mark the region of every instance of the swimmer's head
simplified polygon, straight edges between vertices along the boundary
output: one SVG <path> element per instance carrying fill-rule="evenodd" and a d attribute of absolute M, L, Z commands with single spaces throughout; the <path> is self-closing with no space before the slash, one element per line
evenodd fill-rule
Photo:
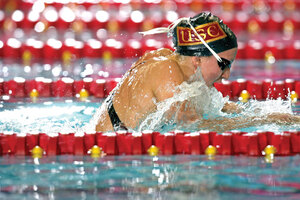
<path fill-rule="evenodd" d="M 177 53 L 184 56 L 191 56 L 195 69 L 201 68 L 202 75 L 204 80 L 209 87 L 212 87 L 215 82 L 219 82 L 223 79 L 228 79 L 230 75 L 230 67 L 235 57 L 237 49 L 237 39 L 233 32 L 217 17 L 209 13 L 201 13 L 191 18 L 180 18 L 167 27 L 156 28 L 142 33 L 140 34 L 146 35 L 162 33 L 168 33 L 168 35 L 173 37 L 173 42 Z"/>
<path fill-rule="evenodd" d="M 206 47 L 194 33 L 190 25 L 191 24 L 197 32 L 204 40 L 209 46 L 212 50 L 218 53 L 237 47 L 237 39 L 235 35 L 218 17 L 213 15 L 210 13 L 203 12 L 189 19 L 190 24 L 187 21 L 183 20 L 174 27 L 171 32 L 173 39 L 174 47 L 177 53 L 187 56 L 211 56 L 212 54 L 210 50 Z"/>

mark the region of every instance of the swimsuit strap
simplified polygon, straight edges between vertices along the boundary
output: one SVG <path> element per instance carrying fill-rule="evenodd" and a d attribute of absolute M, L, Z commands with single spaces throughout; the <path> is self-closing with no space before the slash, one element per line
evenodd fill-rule
<path fill-rule="evenodd" d="M 122 121 L 121 121 L 116 112 L 113 105 L 113 97 L 114 93 L 112 93 L 108 98 L 106 102 L 107 104 L 108 113 L 113 127 L 114 131 L 123 130 L 128 130 Z"/>

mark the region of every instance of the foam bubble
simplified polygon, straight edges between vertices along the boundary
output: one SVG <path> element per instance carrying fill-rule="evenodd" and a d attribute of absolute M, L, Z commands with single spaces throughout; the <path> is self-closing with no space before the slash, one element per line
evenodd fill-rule
<path fill-rule="evenodd" d="M 201 119 L 205 116 L 210 118 L 223 115 L 221 111 L 225 104 L 228 100 L 228 98 L 223 98 L 221 93 L 217 91 L 214 87 L 210 88 L 206 85 L 201 73 L 200 67 L 196 72 L 189 80 L 184 82 L 175 88 L 174 96 L 161 102 L 156 103 L 157 109 L 154 113 L 150 114 L 146 119 L 141 122 L 137 129 L 139 131 L 150 129 L 151 130 L 160 131 L 163 126 L 164 132 L 166 129 L 181 128 L 192 130 L 195 130 L 195 125 L 199 119 Z M 195 111 L 194 116 L 195 121 L 192 120 L 188 121 L 187 118 L 192 113 L 186 113 L 191 110 Z M 187 115 L 182 117 L 182 114 L 186 114 Z"/>

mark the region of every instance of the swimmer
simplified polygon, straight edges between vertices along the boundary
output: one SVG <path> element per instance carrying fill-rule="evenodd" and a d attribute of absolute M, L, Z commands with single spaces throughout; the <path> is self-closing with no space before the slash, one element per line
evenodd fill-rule
<path fill-rule="evenodd" d="M 147 53 L 134 63 L 127 73 L 123 77 L 121 81 L 104 102 L 94 117 L 96 117 L 96 131 L 100 131 L 104 132 L 121 130 L 134 129 L 150 114 L 157 111 L 157 103 L 161 102 L 173 97 L 177 87 L 184 82 L 190 81 L 192 76 L 195 75 L 197 70 L 201 70 L 202 77 L 207 87 L 212 88 L 215 82 L 219 82 L 223 79 L 229 79 L 230 73 L 231 65 L 235 58 L 237 51 L 237 39 L 233 32 L 217 17 L 209 13 L 201 13 L 191 18 L 182 18 L 174 22 L 167 28 L 159 28 L 148 31 L 146 34 L 153 34 L 166 32 L 171 35 L 173 40 L 175 51 L 165 48 L 156 50 Z M 236 119 L 211 120 L 207 119 L 204 120 L 202 114 L 190 107 L 188 111 L 185 106 L 188 102 L 184 101 L 181 106 L 183 111 L 178 115 L 178 120 L 182 120 L 188 123 L 199 120 L 199 129 L 207 128 L 213 130 L 216 123 L 227 125 L 221 130 L 230 129 L 234 129 L 255 123 L 270 123 L 279 118 L 284 121 L 287 116 L 287 122 L 300 121 L 299 117 L 287 114 L 281 116 L 281 114 L 273 114 L 267 119 L 257 120 L 240 118 Z M 232 113 L 239 113 L 241 108 L 236 104 L 232 102 L 224 104 L 223 112 Z"/>

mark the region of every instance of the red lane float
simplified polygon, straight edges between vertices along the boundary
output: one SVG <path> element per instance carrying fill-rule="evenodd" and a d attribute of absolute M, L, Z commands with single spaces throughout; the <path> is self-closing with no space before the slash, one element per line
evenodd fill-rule
<path fill-rule="evenodd" d="M 0 155 L 14 155 L 21 156 L 30 155 L 33 148 L 37 145 L 41 147 L 44 151 L 44 155 L 62 155 L 66 154 L 79 155 L 87 155 L 89 150 L 96 144 L 108 155 L 141 155 L 146 154 L 150 146 L 154 145 L 158 147 L 161 155 L 169 155 L 182 154 L 199 155 L 204 154 L 206 148 L 210 145 L 216 146 L 218 155 L 234 155 L 261 156 L 263 151 L 267 145 L 273 145 L 276 149 L 276 155 L 284 156 L 300 154 L 300 131 L 285 131 L 281 133 L 276 133 L 268 131 L 250 133 L 235 131 L 219 134 L 215 132 L 201 131 L 191 133 L 187 132 L 178 131 L 161 134 L 157 132 L 146 131 L 141 133 L 130 133 L 123 130 L 118 132 L 102 133 L 100 132 L 87 134 L 87 133 L 76 134 L 72 133 L 47 134 L 43 133 L 33 134 L 0 133 Z"/>
<path fill-rule="evenodd" d="M 44 133 L 40 133 L 39 136 L 39 146 L 43 149 L 45 154 L 49 156 L 59 155 L 58 148 L 58 134 L 54 134 L 48 135 Z"/>
<path fill-rule="evenodd" d="M 52 84 L 52 80 L 50 79 L 40 77 L 36 77 L 38 78 L 35 78 L 36 83 L 36 87 L 35 89 L 39 92 L 39 96 L 42 97 L 51 97 L 52 95 L 52 90 L 51 88 Z"/>
<path fill-rule="evenodd" d="M 296 0 L 282 1 L 274 0 L 264 1 L 263 4 L 260 4 L 255 1 L 251 2 L 245 0 L 233 1 L 225 1 L 227 0 L 219 1 L 205 1 L 192 0 L 188 1 L 176 1 L 172 2 L 179 8 L 184 9 L 190 8 L 194 9 L 197 8 L 201 10 L 200 8 L 206 8 L 208 11 L 216 7 L 219 7 L 227 11 L 239 11 L 243 10 L 246 5 L 250 9 L 266 8 L 266 7 L 276 11 L 280 9 L 280 10 L 285 11 L 292 11 L 298 8 L 300 3 Z M 73 6 L 78 6 L 82 7 L 88 11 L 92 6 L 99 5 L 106 9 L 120 9 L 123 4 L 119 1 L 108 0 L 104 1 L 75 0 L 71 1 Z M 12 2 L 8 0 L 2 0 L 0 3 L 0 8 L 4 10 L 12 7 L 15 9 L 19 9 L 27 12 L 30 11 L 36 2 L 37 1 L 28 1 Z M 157 2 L 149 1 L 128 1 L 128 5 L 132 6 L 134 8 L 143 8 L 146 10 L 155 6 L 155 8 L 165 7 L 169 1 L 162 1 Z M 63 8 L 66 3 L 62 1 L 45 1 L 45 6 L 50 7 L 54 7 L 58 11 Z M 279 20 L 275 20 L 276 23 Z"/>
<path fill-rule="evenodd" d="M 227 96 L 231 99 L 232 97 L 232 93 L 231 82 L 226 80 L 221 81 L 223 82 L 215 83 L 214 85 L 216 89 L 222 93 L 224 97 Z"/>
<path fill-rule="evenodd" d="M 68 77 L 64 77 L 56 81 L 52 84 L 52 92 L 54 97 L 72 97 L 73 95 L 73 86 L 74 80 Z"/>
<path fill-rule="evenodd" d="M 83 135 L 84 136 L 83 134 L 79 136 L 75 136 L 74 139 L 74 152 L 73 150 L 74 155 L 85 155 L 85 151 L 86 153 L 87 151 L 85 148 L 84 139 Z"/>
<path fill-rule="evenodd" d="M 231 155 L 233 153 L 232 150 L 232 133 L 228 132 L 220 134 L 213 133 L 212 136 L 212 143 L 211 145 L 215 146 L 217 149 L 218 154 L 223 155 Z"/>
<path fill-rule="evenodd" d="M 265 81 L 264 79 L 263 86 L 263 98 L 266 99 L 273 99 L 277 96 L 275 96 L 276 90 L 275 83 L 270 79 L 266 79 Z"/>
<path fill-rule="evenodd" d="M 92 92 L 91 85 L 93 85 L 93 79 L 88 77 L 86 78 L 84 78 L 80 80 L 75 80 L 73 86 L 73 90 L 75 95 L 79 94 L 82 89 L 86 89 L 89 93 L 94 94 L 90 92 Z M 100 87 L 100 91 L 102 91 L 105 89 L 101 89 Z"/>
<path fill-rule="evenodd" d="M 291 151 L 296 154 L 300 153 L 300 145 L 299 147 L 300 139 L 300 135 L 298 130 L 298 132 L 296 131 L 288 131 L 283 133 L 290 133 L 291 137 L 290 136 L 291 146 Z"/>
<path fill-rule="evenodd" d="M 291 133 L 289 133 L 288 132 L 276 134 L 272 132 L 269 135 L 269 140 L 270 145 L 272 145 L 276 148 L 278 156 L 279 155 L 291 155 L 292 153 L 290 149 L 291 149 Z"/>
<path fill-rule="evenodd" d="M 90 93 L 94 96 L 98 98 L 104 98 L 106 95 L 105 89 L 106 81 L 105 79 L 98 79 L 93 81 L 92 81 L 90 85 Z"/>
<path fill-rule="evenodd" d="M 51 38 L 50 39 L 49 38 L 45 44 L 44 44 L 42 52 L 43 58 L 46 64 L 47 63 L 52 64 L 55 62 L 53 61 L 61 60 L 62 55 L 61 57 L 62 42 L 58 40 Z"/>
<path fill-rule="evenodd" d="M 5 95 L 9 95 L 15 97 L 25 97 L 25 79 L 20 77 L 17 77 L 12 80 L 6 81 L 4 81 L 3 85 L 4 93 Z"/>
<path fill-rule="evenodd" d="M 175 135 L 175 142 L 174 140 L 175 146 L 175 153 L 178 154 L 190 154 L 191 152 L 190 146 L 191 146 L 190 136 L 186 135 L 185 136 L 185 132 L 176 132 Z"/>
<path fill-rule="evenodd" d="M 131 154 L 132 151 L 131 150 L 132 140 L 128 139 L 130 138 L 129 134 L 127 134 L 127 131 L 121 131 L 120 133 L 119 131 L 116 140 L 117 138 L 117 144 L 119 152 L 119 155 Z"/>
<path fill-rule="evenodd" d="M 298 95 L 299 97 L 300 91 L 300 81 L 296 81 L 298 82 L 295 82 L 295 91 Z"/>
<path fill-rule="evenodd" d="M 26 80 L 20 76 L 13 79 L 6 81 L 0 78 L 0 95 L 8 95 L 14 97 L 29 97 L 32 90 L 34 89 L 38 91 L 40 97 L 71 97 L 79 95 L 81 90 L 84 89 L 91 95 L 97 98 L 102 98 L 107 97 L 112 90 L 116 87 L 121 78 L 103 78 L 95 79 L 88 77 L 81 80 L 74 80 L 68 77 L 63 77 L 55 81 L 42 77 L 38 77 L 32 80 Z M 221 92 L 224 97 L 227 96 L 232 100 L 237 100 L 240 96 L 242 91 L 246 90 L 250 93 L 250 98 L 259 100 L 270 99 L 278 99 L 276 98 L 286 99 L 291 92 L 296 92 L 299 96 L 300 92 L 300 82 L 292 79 L 280 80 L 274 81 L 270 79 L 266 79 L 263 81 L 253 81 L 242 79 L 238 79 L 233 81 L 224 81 L 214 84 L 217 90 Z"/>
<path fill-rule="evenodd" d="M 196 132 L 194 133 L 189 134 L 191 143 L 191 153 L 192 155 L 196 155 L 203 154 L 202 147 L 201 149 L 200 137 L 200 133 Z"/>
<path fill-rule="evenodd" d="M 284 81 L 285 89 L 287 94 L 293 91 L 295 91 L 295 80 L 291 79 L 287 79 Z"/>
<path fill-rule="evenodd" d="M 120 78 L 115 78 L 113 79 L 107 79 L 105 83 L 104 88 L 105 96 L 108 96 L 111 91 L 117 86 L 118 82 L 120 82 Z"/>
<path fill-rule="evenodd" d="M 15 153 L 15 148 L 17 135 L 13 133 L 9 133 L 5 134 L 1 133 L 0 135 L 1 141 L 0 139 L 1 149 L 0 147 L 1 151 L 1 155 L 14 155 Z"/>
<path fill-rule="evenodd" d="M 245 79 L 239 78 L 241 79 L 238 79 L 232 82 L 231 85 L 231 89 L 233 98 L 239 97 L 242 91 L 245 90 L 246 90 L 247 84 L 247 80 Z"/>
<path fill-rule="evenodd" d="M 93 147 L 96 143 L 96 134 L 94 133 L 86 133 L 88 134 L 84 134 L 83 139 L 85 151 L 84 153 L 87 154 L 87 151 Z"/>
<path fill-rule="evenodd" d="M 276 81 L 275 84 L 276 90 L 276 94 L 275 98 L 287 99 L 286 98 L 286 96 L 287 94 L 285 86 L 284 81 Z"/>
<path fill-rule="evenodd" d="M 74 142 L 75 138 L 74 137 L 74 133 L 64 134 L 66 133 L 59 133 L 58 138 L 58 148 L 59 154 L 63 155 L 64 154 L 72 154 L 74 151 Z"/>
<path fill-rule="evenodd" d="M 113 32 L 115 32 L 126 29 L 128 32 L 133 31 L 141 30 L 142 23 L 143 19 L 155 21 L 154 16 L 144 16 L 133 11 L 131 12 L 129 17 L 118 16 L 117 20 L 113 15 L 109 15 L 110 11 L 120 8 L 121 3 L 113 1 L 97 1 L 93 2 L 81 1 L 72 1 L 73 8 L 75 6 L 85 7 L 86 11 L 84 17 L 75 16 L 74 11 L 65 8 L 64 4 L 51 1 L 53 2 L 45 4 L 52 8 L 53 6 L 52 13 L 48 11 L 43 11 L 45 16 L 44 22 L 58 29 L 65 30 L 72 27 L 75 22 L 81 24 L 87 24 L 87 27 L 91 29 L 96 29 L 105 28 Z M 297 5 L 297 1 L 282 1 L 280 4 L 279 1 L 270 1 L 264 2 L 264 7 L 271 7 L 271 11 L 262 16 L 252 17 L 244 16 L 249 13 L 244 11 L 243 7 L 254 7 L 249 9 L 257 9 L 258 6 L 247 1 L 239 1 L 235 2 L 227 1 L 220 1 L 214 2 L 210 1 L 206 2 L 196 0 L 187 2 L 179 1 L 174 1 L 177 7 L 184 10 L 193 8 L 197 10 L 203 10 L 203 8 L 210 10 L 217 7 L 221 7 L 222 10 L 230 11 L 230 20 L 224 17 L 225 23 L 236 32 L 247 29 L 247 27 L 256 27 L 249 30 L 250 33 L 256 33 L 252 29 L 257 30 L 278 31 L 284 28 L 287 21 L 290 23 L 291 29 L 298 30 L 297 21 L 287 15 L 282 15 L 278 10 L 282 11 L 284 13 L 287 11 L 297 11 Z M 35 17 L 29 12 L 32 8 L 34 4 L 32 2 L 25 7 L 23 6 L 18 6 L 24 13 L 18 10 L 17 16 L 13 14 L 12 19 L 20 28 L 31 28 L 41 19 L 39 15 Z M 159 9 L 163 10 L 167 1 L 160 1 L 160 4 L 156 3 L 143 1 L 128 1 L 129 4 L 136 9 L 139 8 L 143 8 L 147 10 L 154 6 Z M 104 10 L 94 13 L 89 8 L 93 5 L 100 5 Z M 162 20 L 156 19 L 156 21 L 163 21 L 155 27 L 165 26 L 170 24 L 169 20 Z M 49 18 L 48 15 L 55 15 L 56 19 Z M 289 2 L 289 6 L 285 5 L 282 2 Z M 6 16 L 6 20 L 11 19 Z"/>
<path fill-rule="evenodd" d="M 240 155 L 238 154 L 253 156 L 259 156 L 263 150 L 265 146 L 267 146 L 265 135 L 262 133 L 260 136 L 262 137 L 259 137 L 259 134 L 257 133 L 236 132 L 235 132 L 232 136 L 233 151 L 234 155 Z M 259 144 L 261 143 L 262 145 L 260 146 Z"/>
<path fill-rule="evenodd" d="M 142 144 L 143 146 L 142 139 L 142 134 L 138 133 L 139 134 L 132 134 L 132 140 L 133 138 L 132 142 L 133 146 L 132 144 L 132 154 L 135 155 L 139 155 L 143 154 L 143 149 Z"/>
<path fill-rule="evenodd" d="M 249 92 L 252 99 L 262 100 L 263 99 L 262 90 L 262 83 L 259 81 L 249 81 L 247 85 L 247 91 Z"/>
<path fill-rule="evenodd" d="M 21 136 L 16 137 L 15 150 L 15 155 L 18 156 L 25 156 L 26 152 L 26 139 L 25 135 L 21 135 Z"/>
<path fill-rule="evenodd" d="M 151 131 L 143 131 L 142 134 L 142 149 L 143 147 L 142 152 L 144 154 L 146 154 L 148 149 L 150 148 L 153 143 L 153 135 Z"/>
<path fill-rule="evenodd" d="M 17 59 L 22 59 L 24 66 L 42 61 L 49 64 L 59 61 L 66 65 L 70 65 L 72 61 L 83 58 L 88 59 L 102 59 L 106 61 L 122 58 L 136 58 L 142 56 L 145 52 L 159 49 L 160 48 L 167 48 L 174 49 L 171 40 L 164 41 L 159 37 L 151 39 L 143 39 L 137 40 L 134 34 L 129 33 L 129 37 L 128 41 L 117 40 L 109 38 L 110 39 L 96 39 L 94 38 L 87 41 L 82 41 L 70 39 L 62 40 L 58 40 L 51 38 L 44 42 L 38 40 L 28 39 L 31 44 L 30 45 L 15 38 L 10 38 L 6 41 L 0 39 L 0 56 L 13 63 Z M 257 41 L 252 41 L 247 44 L 239 42 L 239 50 L 236 59 L 256 59 L 263 60 L 274 59 L 279 60 L 288 59 L 299 60 L 300 42 L 296 40 L 292 44 L 286 43 L 275 42 L 271 40 L 261 43 Z M 269 43 L 276 45 L 274 46 L 268 46 Z"/>
<path fill-rule="evenodd" d="M 160 150 L 163 155 L 171 155 L 175 153 L 175 144 L 174 140 L 175 138 L 175 134 L 173 133 L 167 133 L 165 134 L 160 134 L 156 135 L 156 145 Z"/>
<path fill-rule="evenodd" d="M 25 83 L 25 96 L 28 97 L 30 96 L 31 91 L 35 90 L 34 89 L 38 91 L 39 95 L 39 97 L 51 97 L 52 95 L 51 84 L 52 86 L 52 81 L 53 80 L 40 77 L 38 77 L 33 80 L 26 80 Z"/>
<path fill-rule="evenodd" d="M 1 77 L 0 80 L 0 96 L 4 94 L 4 88 L 3 90 L 4 81 Z"/>
<path fill-rule="evenodd" d="M 33 134 L 27 134 L 25 139 L 26 139 L 25 143 L 26 147 L 25 145 L 26 150 L 25 148 L 26 152 L 25 150 L 26 155 L 31 155 L 31 151 L 34 147 L 38 145 L 39 139 L 39 134 L 35 134 L 31 133 Z"/>

